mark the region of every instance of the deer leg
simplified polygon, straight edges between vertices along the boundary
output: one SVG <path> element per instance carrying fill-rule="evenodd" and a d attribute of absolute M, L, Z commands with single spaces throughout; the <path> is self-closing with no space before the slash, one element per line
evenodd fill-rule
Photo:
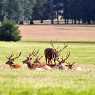
<path fill-rule="evenodd" d="M 48 64 L 50 64 L 50 60 L 48 60 Z"/>
<path fill-rule="evenodd" d="M 48 59 L 48 64 L 52 64 L 52 60 Z"/>
<path fill-rule="evenodd" d="M 47 57 L 46 59 L 46 65 L 47 63 Z"/>
<path fill-rule="evenodd" d="M 56 66 L 56 59 L 54 59 L 54 62 Z"/>

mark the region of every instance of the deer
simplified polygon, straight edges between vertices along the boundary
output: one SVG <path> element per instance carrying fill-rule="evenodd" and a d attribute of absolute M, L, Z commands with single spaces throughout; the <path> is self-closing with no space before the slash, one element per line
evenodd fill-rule
<path fill-rule="evenodd" d="M 14 57 L 14 54 L 9 55 L 11 56 L 5 57 L 9 60 L 4 64 L 8 64 L 11 68 L 11 69 L 15 68 L 13 69 L 17 69 L 21 67 L 21 65 L 17 64 L 14 63 L 15 60 L 21 56 L 21 51 L 18 56 Z"/>
<path fill-rule="evenodd" d="M 46 60 L 46 64 L 50 64 L 48 65 L 52 64 L 52 59 L 54 62 L 56 66 L 56 60 L 58 59 L 59 55 L 62 51 L 63 50 L 68 47 L 68 45 L 64 45 L 64 47 L 62 49 L 58 50 L 58 48 L 55 48 L 53 42 L 51 40 L 50 45 L 53 47 L 51 48 L 46 48 L 44 51 L 45 58 Z"/>
<path fill-rule="evenodd" d="M 29 54 L 23 62 L 22 60 L 23 64 L 27 64 L 27 65 L 29 69 L 33 69 L 33 63 L 32 65 L 33 55 L 34 57 L 37 53 L 35 50 L 35 49 L 31 52 L 33 53 L 29 53 Z"/>
<path fill-rule="evenodd" d="M 70 62 L 66 62 L 66 65 L 64 66 L 68 67 L 69 70 L 72 70 L 75 64 L 75 62 L 71 63 Z"/>
<path fill-rule="evenodd" d="M 58 57 L 58 61 L 57 59 L 58 62 L 57 67 L 61 70 L 63 70 L 66 65 L 69 69 L 69 64 L 67 64 L 65 65 L 66 62 L 70 56 L 70 51 L 69 51 L 66 56 L 65 58 L 62 56 L 60 61 Z"/>
<path fill-rule="evenodd" d="M 46 70 L 50 68 L 45 64 L 42 64 L 40 61 L 43 56 L 39 57 L 41 56 L 37 56 L 38 52 L 39 51 L 33 51 L 33 52 L 29 54 L 27 58 L 23 61 L 23 64 L 27 64 L 28 68 L 30 69 L 34 69 L 38 68 L 45 69 Z M 33 63 L 33 57 L 36 57 L 34 61 Z"/>

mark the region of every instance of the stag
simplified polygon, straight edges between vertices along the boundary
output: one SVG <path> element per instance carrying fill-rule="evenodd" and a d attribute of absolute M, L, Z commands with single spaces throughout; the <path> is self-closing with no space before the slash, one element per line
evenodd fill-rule
<path fill-rule="evenodd" d="M 66 62 L 66 65 L 64 66 L 68 67 L 69 70 L 72 70 L 75 64 L 75 62 L 71 63 L 70 62 Z"/>
<path fill-rule="evenodd" d="M 23 62 L 22 60 L 23 64 L 27 64 L 28 68 L 31 69 L 33 68 L 33 65 L 31 61 L 33 60 L 33 56 L 36 56 L 38 52 L 36 52 L 35 48 L 32 52 L 32 54 L 31 52 Z"/>
<path fill-rule="evenodd" d="M 41 68 L 42 69 L 49 70 L 51 68 L 49 67 L 45 64 L 41 64 L 40 59 L 41 61 L 42 56 L 40 57 L 41 56 L 37 56 L 37 57 L 36 56 L 38 53 L 38 51 L 34 51 L 30 54 L 29 55 L 26 59 L 26 60 L 23 61 L 23 64 L 27 64 L 28 68 L 31 69 Z M 34 62 L 32 62 L 32 61 L 33 57 L 35 57 L 37 58 L 35 58 Z"/>
<path fill-rule="evenodd" d="M 9 60 L 4 64 L 8 64 L 11 68 L 15 68 L 16 69 L 22 67 L 18 64 L 15 64 L 14 61 L 21 56 L 21 51 L 18 56 L 14 57 L 14 54 L 9 55 L 11 56 L 5 57 Z"/>
<path fill-rule="evenodd" d="M 44 51 L 45 58 L 46 60 L 46 64 L 52 64 L 52 59 L 56 65 L 56 60 L 58 59 L 59 55 L 62 51 L 63 50 L 69 46 L 67 45 L 63 45 L 65 46 L 61 49 L 59 51 L 57 47 L 57 50 L 54 46 L 53 42 L 51 40 L 51 43 L 50 43 L 52 47 L 53 48 L 46 48 Z"/>
<path fill-rule="evenodd" d="M 58 58 L 57 62 L 58 60 L 58 65 L 57 65 L 60 70 L 63 70 L 65 65 L 63 64 L 66 63 L 66 62 L 70 56 L 70 51 L 69 51 L 64 59 L 63 55 L 60 61 Z"/>

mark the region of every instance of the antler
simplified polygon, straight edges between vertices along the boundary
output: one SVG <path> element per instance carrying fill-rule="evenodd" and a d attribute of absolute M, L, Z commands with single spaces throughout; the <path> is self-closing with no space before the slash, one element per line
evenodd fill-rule
<path fill-rule="evenodd" d="M 34 63 L 40 63 L 40 61 L 43 56 L 39 56 L 41 57 L 37 56 L 34 61 Z"/>
<path fill-rule="evenodd" d="M 11 59 L 13 59 L 14 60 L 20 57 L 21 56 L 21 52 L 20 51 L 19 55 Z"/>
<path fill-rule="evenodd" d="M 34 48 L 31 54 L 30 52 L 28 57 L 35 56 L 37 55 L 39 51 L 36 51 Z"/>
<path fill-rule="evenodd" d="M 53 48 L 54 49 L 55 49 L 54 45 L 52 40 L 51 39 L 50 44 Z"/>
<path fill-rule="evenodd" d="M 6 56 L 7 59 L 10 59 L 15 55 L 11 54 L 10 56 Z"/>
<path fill-rule="evenodd" d="M 59 58 L 57 61 L 61 63 L 63 63 L 68 59 L 70 55 L 70 50 L 69 53 L 68 52 L 65 58 L 63 58 L 63 55 L 61 59 L 62 59 L 60 62 Z"/>
<path fill-rule="evenodd" d="M 62 52 L 64 49 L 68 47 L 68 45 L 66 44 L 64 44 L 64 47 L 57 52 Z"/>
<path fill-rule="evenodd" d="M 39 59 L 40 60 L 44 57 L 42 56 L 40 56 Z"/>
<path fill-rule="evenodd" d="M 35 48 L 30 55 L 31 56 L 37 56 L 39 52 L 39 50 L 35 50 Z"/>
<path fill-rule="evenodd" d="M 62 58 L 64 61 L 64 62 L 68 59 L 70 55 L 70 51 L 69 51 L 66 56 L 67 57 L 63 59 L 64 58 Z"/>
<path fill-rule="evenodd" d="M 32 53 L 29 54 L 29 56 L 30 58 L 33 54 L 34 56 L 35 50 L 34 48 L 32 52 Z"/>

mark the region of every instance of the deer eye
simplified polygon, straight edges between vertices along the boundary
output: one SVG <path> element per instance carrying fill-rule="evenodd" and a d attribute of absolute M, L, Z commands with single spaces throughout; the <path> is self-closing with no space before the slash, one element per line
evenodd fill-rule
<path fill-rule="evenodd" d="M 32 60 L 32 58 L 29 59 Z"/>

